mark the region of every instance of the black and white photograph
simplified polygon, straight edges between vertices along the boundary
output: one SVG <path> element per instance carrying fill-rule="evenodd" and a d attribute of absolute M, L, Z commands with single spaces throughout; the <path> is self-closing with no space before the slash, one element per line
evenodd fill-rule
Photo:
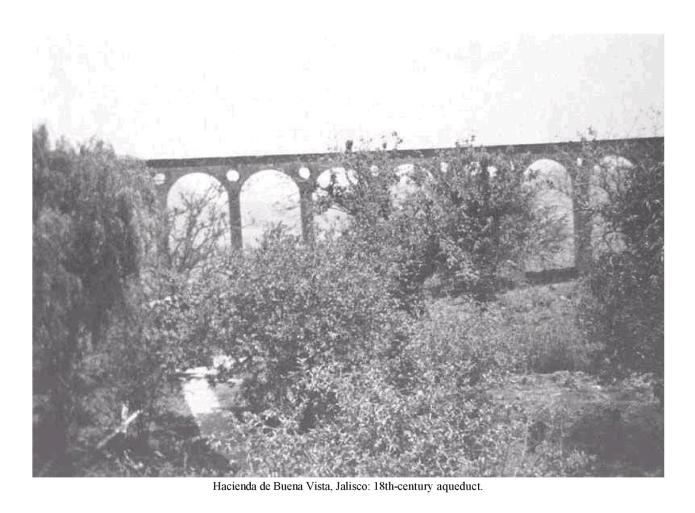
<path fill-rule="evenodd" d="M 456 483 L 456 493 L 482 493 L 491 478 L 641 478 L 642 487 L 665 477 L 665 399 L 670 381 L 665 372 L 665 156 L 664 32 L 616 31 L 506 30 L 487 19 L 484 34 L 468 31 L 477 21 L 452 4 L 414 9 L 400 21 L 397 3 L 384 10 L 346 2 L 315 12 L 277 3 L 272 8 L 229 6 L 218 13 L 191 6 L 191 17 L 162 11 L 67 14 L 34 34 L 31 53 L 31 282 L 31 477 L 37 487 L 53 478 L 201 478 L 207 493 L 270 482 L 278 491 L 435 493 L 438 483 Z"/>

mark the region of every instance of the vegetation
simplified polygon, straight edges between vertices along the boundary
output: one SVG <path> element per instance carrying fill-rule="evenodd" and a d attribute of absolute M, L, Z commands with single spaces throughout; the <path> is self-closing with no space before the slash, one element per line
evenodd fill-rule
<path fill-rule="evenodd" d="M 226 190 L 219 184 L 210 185 L 201 195 L 191 191 L 182 192 L 177 199 L 179 203 L 167 212 L 164 237 L 168 237 L 168 250 L 165 255 L 166 259 L 165 266 L 176 275 L 186 279 L 199 278 L 213 272 L 218 260 L 228 254 L 230 245 L 229 236 L 230 232 L 229 217 L 223 200 L 226 196 Z"/>
<path fill-rule="evenodd" d="M 602 190 L 606 191 L 606 198 L 593 208 L 592 215 L 600 217 L 603 227 L 603 236 L 619 240 L 618 249 L 605 251 L 598 255 L 588 279 L 592 301 L 582 310 L 590 338 L 605 341 L 605 348 L 601 355 L 604 359 L 603 373 L 622 378 L 632 372 L 651 373 L 656 379 L 657 395 L 663 398 L 664 302 L 664 179 L 663 142 L 649 151 L 628 147 L 619 150 L 631 156 L 632 161 L 626 164 L 603 158 L 598 174 Z"/>
<path fill-rule="evenodd" d="M 145 214 L 151 202 L 151 195 L 140 166 L 134 162 L 116 157 L 103 143 L 93 142 L 75 149 L 60 141 L 54 150 L 50 148 L 46 130 L 42 127 L 33 134 L 33 226 L 33 287 L 34 389 L 36 422 L 35 431 L 35 455 L 38 461 L 54 465 L 58 473 L 70 472 L 71 464 L 67 450 L 72 444 L 74 419 L 80 416 L 81 399 L 90 385 L 82 372 L 90 353 L 108 348 L 106 333 L 113 318 L 126 304 L 131 281 L 139 276 L 143 251 Z"/>
<path fill-rule="evenodd" d="M 345 166 L 354 180 L 332 180 L 321 196 L 319 208 L 338 207 L 352 216 L 341 236 L 305 244 L 276 227 L 268 232 L 257 248 L 241 254 L 219 250 L 224 218 L 204 214 L 205 202 L 189 198 L 177 221 L 163 223 L 146 170 L 137 162 L 118 157 L 105 144 L 93 142 L 76 149 L 61 141 L 51 148 L 45 129 L 34 131 L 34 474 L 39 475 L 416 475 L 420 476 L 501 475 L 658 475 L 663 473 L 663 409 L 658 399 L 663 366 L 663 293 L 663 161 L 644 155 L 601 203 L 586 201 L 580 207 L 620 235 L 624 243 L 598 256 L 587 278 L 557 285 L 529 286 L 523 280 L 523 261 L 530 252 L 552 249 L 556 223 L 532 206 L 536 187 L 523 172 L 525 161 L 463 145 L 446 154 L 446 170 L 436 162 L 403 172 L 389 151 L 345 153 Z M 218 391 L 229 390 L 230 400 L 203 437 L 180 400 L 181 372 L 194 366 L 210 366 L 219 353 L 229 358 L 211 381 Z M 393 188 L 410 180 L 410 194 L 396 195 Z M 607 364 L 620 369 L 610 384 L 605 379 Z M 162 225 L 180 228 L 173 234 L 161 234 Z M 163 236 L 170 242 L 167 255 L 161 255 Z M 583 158 L 597 157 L 587 143 Z"/>

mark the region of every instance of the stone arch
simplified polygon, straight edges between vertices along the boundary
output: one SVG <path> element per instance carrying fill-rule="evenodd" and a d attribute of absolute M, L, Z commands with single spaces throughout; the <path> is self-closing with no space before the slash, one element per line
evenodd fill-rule
<path fill-rule="evenodd" d="M 190 258 L 194 251 L 206 251 L 206 247 L 212 249 L 213 245 L 220 249 L 229 247 L 231 243 L 230 237 L 229 198 L 228 192 L 218 176 L 202 171 L 192 171 L 175 177 L 161 184 L 164 204 L 166 209 L 168 228 L 166 249 L 174 264 L 176 259 Z"/>
<path fill-rule="evenodd" d="M 618 233 L 612 232 L 600 212 L 601 207 L 610 202 L 615 195 L 622 192 L 625 182 L 625 175 L 633 166 L 632 162 L 619 155 L 606 155 L 593 166 L 589 182 L 589 201 L 593 215 L 591 219 L 591 237 L 592 253 L 595 258 L 606 252 L 615 252 L 624 249 L 624 242 L 622 236 Z"/>
<path fill-rule="evenodd" d="M 273 225 L 279 223 L 285 225 L 289 232 L 298 235 L 302 235 L 301 183 L 290 173 L 283 170 L 273 169 L 260 169 L 247 175 L 239 185 L 239 198 L 242 236 L 245 245 L 251 247 L 256 246 L 265 231 Z"/>
<path fill-rule="evenodd" d="M 534 203 L 542 221 L 542 228 L 535 233 L 530 253 L 525 262 L 526 271 L 536 272 L 554 269 L 562 269 L 575 267 L 575 224 L 572 180 L 566 167 L 557 161 L 549 158 L 542 158 L 535 161 L 528 166 L 524 173 L 528 181 L 528 185 L 534 189 Z"/>

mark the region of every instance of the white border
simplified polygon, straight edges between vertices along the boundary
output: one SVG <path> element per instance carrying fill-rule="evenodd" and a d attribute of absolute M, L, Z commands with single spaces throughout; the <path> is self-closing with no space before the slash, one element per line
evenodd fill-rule
<path fill-rule="evenodd" d="M 201 1 L 184 5 L 137 2 L 60 2 L 29 2 L 5 8 L 2 36 L 3 65 L 8 74 L 3 73 L 2 139 L 4 154 L 3 268 L 5 272 L 3 302 L 5 370 L 3 388 L 4 489 L 12 495 L 6 504 L 29 505 L 33 509 L 84 511 L 136 511 L 154 506 L 162 510 L 189 510 L 212 507 L 228 511 L 246 508 L 295 508 L 323 510 L 360 507 L 397 509 L 437 507 L 445 504 L 461 509 L 532 509 L 536 511 L 602 511 L 614 506 L 629 511 L 657 511 L 670 501 L 689 503 L 687 478 L 692 467 L 689 417 L 693 336 L 686 325 L 692 305 L 690 250 L 692 214 L 685 209 L 692 203 L 691 141 L 692 105 L 692 15 L 664 3 L 587 1 L 570 4 L 563 2 L 423 2 L 417 3 L 373 2 L 271 3 L 267 9 L 269 26 L 295 24 L 298 30 L 325 30 L 326 24 L 359 24 L 360 20 L 383 31 L 386 38 L 392 25 L 426 41 L 428 34 L 445 30 L 483 34 L 487 31 L 547 33 L 584 32 L 666 33 L 667 168 L 666 211 L 667 220 L 666 309 L 667 332 L 666 345 L 666 478 L 643 479 L 482 479 L 484 493 L 442 496 L 391 493 L 325 496 L 319 493 L 243 494 L 236 492 L 212 493 L 212 479 L 31 479 L 31 313 L 30 298 L 31 254 L 30 216 L 31 188 L 29 126 L 31 76 L 27 76 L 33 45 L 42 34 L 57 27 L 98 32 L 102 23 L 120 25 L 126 34 L 149 34 L 155 41 L 162 25 L 187 27 L 187 31 L 231 29 L 244 18 L 245 4 L 209 4 Z"/>

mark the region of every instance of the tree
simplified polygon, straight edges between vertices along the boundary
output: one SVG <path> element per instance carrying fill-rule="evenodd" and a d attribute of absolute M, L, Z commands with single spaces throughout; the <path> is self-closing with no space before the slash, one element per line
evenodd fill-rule
<path fill-rule="evenodd" d="M 226 204 L 220 201 L 221 197 L 226 197 L 226 193 L 220 184 L 210 186 L 201 194 L 190 191 L 183 193 L 179 196 L 180 203 L 171 210 L 168 223 L 170 227 L 169 242 L 169 259 L 171 268 L 174 272 L 189 279 L 193 273 L 204 274 L 214 268 L 215 261 L 220 257 L 226 257 L 230 250 L 229 236 L 230 232 L 229 216 L 226 211 Z"/>
<path fill-rule="evenodd" d="M 35 473 L 46 472 L 62 475 L 71 473 L 69 448 L 72 428 L 78 415 L 79 395 L 82 383 L 80 372 L 86 353 L 102 344 L 111 316 L 125 301 L 130 283 L 139 276 L 145 243 L 147 212 L 154 204 L 154 194 L 141 165 L 133 159 L 120 158 L 104 142 L 92 141 L 75 149 L 63 140 L 51 149 L 47 129 L 41 127 L 33 131 L 33 352 Z"/>
<path fill-rule="evenodd" d="M 598 254 L 588 279 L 594 302 L 588 310 L 588 326 L 592 335 L 605 343 L 604 359 L 612 375 L 624 375 L 632 371 L 653 373 L 659 389 L 663 380 L 664 308 L 664 176 L 663 141 L 650 145 L 627 145 L 599 151 L 591 144 L 587 144 L 586 153 L 598 165 L 594 170 L 598 175 L 597 183 L 602 189 L 605 197 L 591 206 L 591 216 L 600 217 L 604 237 L 608 234 L 621 243 L 610 245 Z M 612 160 L 606 160 L 606 155 L 628 155 L 630 163 L 616 170 Z"/>
<path fill-rule="evenodd" d="M 432 226 L 431 230 L 437 248 L 435 269 L 447 280 L 452 290 L 470 294 L 477 299 L 490 299 L 500 287 L 505 270 L 518 270 L 523 268 L 523 260 L 529 249 L 529 243 L 541 224 L 540 213 L 534 209 L 532 198 L 535 192 L 528 184 L 521 167 L 505 154 L 492 154 L 471 145 L 457 145 L 455 150 L 442 155 L 429 165 L 428 174 L 430 178 L 420 192 L 413 197 L 415 208 Z M 446 161 L 446 167 L 440 167 L 440 161 Z"/>
<path fill-rule="evenodd" d="M 509 268 L 521 268 L 524 255 L 530 250 L 532 239 L 552 228 L 533 207 L 533 187 L 529 186 L 520 166 L 505 154 L 490 154 L 469 144 L 465 144 L 415 164 L 411 170 L 404 173 L 393 153 L 384 148 L 380 151 L 347 153 L 344 166 L 351 171 L 354 178 L 350 183 L 339 184 L 336 179 L 327 187 L 323 205 L 337 207 L 351 215 L 352 221 L 345 235 L 358 245 L 364 246 L 362 253 L 373 256 L 372 262 L 381 273 L 389 275 L 405 306 L 410 305 L 407 299 L 419 296 L 426 279 L 435 274 L 442 276 L 453 291 L 468 293 L 479 299 L 489 299 L 501 285 L 503 272 Z M 410 180 L 411 192 L 400 198 L 394 195 L 394 188 L 404 180 Z M 443 162 L 447 163 L 446 169 L 439 165 Z"/>
<path fill-rule="evenodd" d="M 350 151 L 345 154 L 343 165 L 348 180 L 341 180 L 335 175 L 319 197 L 318 209 L 336 208 L 350 215 L 350 222 L 343 232 L 343 244 L 348 254 L 358 254 L 375 273 L 385 278 L 384 283 L 389 287 L 386 292 L 398 299 L 401 307 L 410 311 L 420 310 L 422 286 L 425 279 L 432 273 L 431 264 L 434 258 L 430 253 L 432 247 L 428 225 L 415 217 L 415 212 L 395 194 L 401 180 L 412 180 L 421 185 L 426 177 L 419 168 L 413 168 L 406 177 L 385 140 L 377 151 Z M 394 132 L 391 146 L 395 151 L 402 140 Z"/>

